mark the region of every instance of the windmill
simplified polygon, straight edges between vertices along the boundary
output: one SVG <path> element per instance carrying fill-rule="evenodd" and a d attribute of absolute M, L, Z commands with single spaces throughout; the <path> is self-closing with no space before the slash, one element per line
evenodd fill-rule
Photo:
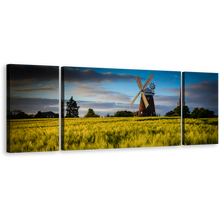
<path fill-rule="evenodd" d="M 141 98 L 139 107 L 139 111 L 138 116 L 156 116 L 154 101 L 153 96 L 155 94 L 154 91 L 155 87 L 154 83 L 151 83 L 150 85 L 150 89 L 148 88 L 147 87 L 153 78 L 155 74 L 151 74 L 151 75 L 146 81 L 144 85 L 143 86 L 140 79 L 138 75 L 135 79 L 140 90 L 131 103 L 129 107 L 131 107 L 141 93 Z"/>

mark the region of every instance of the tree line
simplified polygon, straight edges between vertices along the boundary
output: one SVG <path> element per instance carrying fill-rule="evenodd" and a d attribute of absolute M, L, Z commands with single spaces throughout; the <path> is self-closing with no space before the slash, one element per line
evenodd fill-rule
<path fill-rule="evenodd" d="M 13 110 L 11 111 L 7 110 L 7 119 L 23 119 L 38 118 L 42 118 L 43 116 L 42 112 L 40 111 L 37 112 L 37 114 L 26 114 L 24 111 L 20 110 Z"/>
<path fill-rule="evenodd" d="M 214 112 L 215 111 L 212 111 L 208 109 L 204 109 L 203 107 L 199 108 L 198 107 L 194 108 L 192 112 L 191 113 L 188 106 L 183 106 L 183 117 L 186 118 L 210 118 L 217 117 Z M 167 112 L 165 116 L 181 116 L 181 106 L 177 106 L 177 107 L 172 110 L 173 111 Z"/>
<path fill-rule="evenodd" d="M 218 117 L 214 115 L 214 111 L 210 111 L 209 109 L 199 108 L 194 108 L 192 112 L 191 113 L 188 106 L 184 106 L 183 109 L 183 114 L 184 118 L 209 118 Z M 7 119 L 19 119 L 38 118 L 42 118 L 42 115 L 41 111 L 38 111 L 37 114 L 27 114 L 21 110 L 17 110 L 9 111 L 8 109 L 7 114 Z M 68 102 L 67 101 L 66 115 L 67 119 L 72 117 L 77 118 L 79 117 L 79 110 L 80 106 L 78 106 L 76 101 L 75 101 L 72 96 Z M 124 110 L 122 111 L 118 111 L 111 115 L 108 113 L 104 116 L 107 117 L 137 117 L 138 115 L 138 111 L 133 111 L 135 112 Z M 181 116 L 181 106 L 177 106 L 177 107 L 170 111 L 165 114 L 165 116 Z M 84 117 L 100 117 L 100 115 L 96 114 L 92 108 L 89 108 L 88 111 Z M 62 114 L 62 118 L 64 116 L 63 112 Z"/>
<path fill-rule="evenodd" d="M 188 106 L 184 106 L 183 109 L 183 116 L 186 118 L 190 118 L 188 117 L 195 118 L 208 118 L 217 117 L 214 115 L 214 111 L 211 111 L 207 109 L 201 108 L 195 108 L 191 113 Z M 80 106 L 78 106 L 76 101 L 75 101 L 72 96 L 69 101 L 67 103 L 66 113 L 66 117 L 69 118 L 73 117 L 78 118 L 79 116 L 79 110 Z M 106 117 L 134 117 L 138 116 L 138 111 L 131 112 L 131 111 L 124 110 L 122 111 L 118 111 L 111 115 L 108 113 L 104 116 Z M 178 106 L 171 111 L 167 112 L 165 116 L 181 116 L 181 106 Z M 89 108 L 87 114 L 83 117 L 100 117 L 100 115 L 96 114 L 92 108 Z"/>
<path fill-rule="evenodd" d="M 24 111 L 20 110 L 13 110 L 11 111 L 7 110 L 7 119 L 25 119 L 32 118 L 36 118 L 39 116 L 40 110 L 36 115 L 32 114 L 26 114 Z"/>

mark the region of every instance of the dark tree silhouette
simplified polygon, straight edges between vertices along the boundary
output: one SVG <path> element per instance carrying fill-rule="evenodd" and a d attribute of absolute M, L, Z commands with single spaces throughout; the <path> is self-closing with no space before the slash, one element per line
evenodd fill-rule
<path fill-rule="evenodd" d="M 39 111 L 38 112 L 35 116 L 35 118 L 42 118 L 42 113 L 43 112 Z"/>
<path fill-rule="evenodd" d="M 130 111 L 125 110 L 123 111 L 116 111 L 118 112 L 114 113 L 114 117 L 132 117 L 135 115 L 133 114 L 137 114 Z"/>
<path fill-rule="evenodd" d="M 190 111 L 188 106 L 183 106 L 183 116 L 186 118 L 190 117 Z M 174 108 L 173 112 L 175 113 L 174 116 L 181 116 L 181 106 L 176 106 L 178 107 Z"/>
<path fill-rule="evenodd" d="M 27 114 L 23 112 L 19 112 L 16 116 L 17 119 L 22 119 L 29 118 L 29 114 L 28 116 Z"/>
<path fill-rule="evenodd" d="M 176 114 L 172 111 L 170 111 L 166 113 L 165 116 L 172 116 Z"/>
<path fill-rule="evenodd" d="M 94 110 L 90 108 L 89 107 L 87 114 L 86 113 L 85 117 L 101 117 L 99 115 L 95 114 Z"/>
<path fill-rule="evenodd" d="M 199 107 L 195 108 L 194 109 L 191 114 L 191 117 L 194 118 L 210 118 L 215 117 L 214 112 L 215 111 L 211 111 L 207 109 L 201 108 L 197 108 Z"/>
<path fill-rule="evenodd" d="M 72 99 L 74 98 L 71 96 L 70 100 L 65 104 L 67 105 L 66 112 L 66 117 L 69 118 L 78 118 L 79 116 L 79 110 L 80 106 L 78 106 L 76 101 Z"/>

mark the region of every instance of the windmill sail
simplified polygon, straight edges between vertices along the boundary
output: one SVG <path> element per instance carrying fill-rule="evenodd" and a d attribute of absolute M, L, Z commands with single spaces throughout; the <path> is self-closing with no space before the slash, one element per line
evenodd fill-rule
<path fill-rule="evenodd" d="M 144 85 L 142 89 L 144 89 L 147 85 L 148 87 L 148 85 L 151 81 L 154 76 L 153 72 L 151 75 L 147 80 Z"/>
<path fill-rule="evenodd" d="M 131 103 L 129 107 L 131 107 L 141 92 L 141 90 L 135 97 Z"/>
<path fill-rule="evenodd" d="M 149 105 L 149 104 L 144 93 L 143 92 L 141 93 L 142 97 L 145 107 L 146 109 Z"/>
<path fill-rule="evenodd" d="M 143 91 L 148 85 L 150 83 L 154 76 L 153 72 L 151 75 L 146 81 L 144 85 L 142 85 L 141 81 L 138 75 L 135 79 L 140 90 L 140 91 L 135 97 L 131 103 L 129 107 L 131 107 L 136 100 L 140 94 L 141 92 L 143 102 L 144 102 L 145 107 L 146 109 L 149 105 L 149 104 Z"/>
<path fill-rule="evenodd" d="M 143 86 L 140 80 L 139 76 L 138 76 L 135 78 L 139 88 L 141 90 Z"/>

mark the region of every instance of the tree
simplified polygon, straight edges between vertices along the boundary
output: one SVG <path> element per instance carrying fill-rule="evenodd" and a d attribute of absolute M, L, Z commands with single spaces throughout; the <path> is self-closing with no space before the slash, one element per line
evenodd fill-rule
<path fill-rule="evenodd" d="M 18 114 L 22 112 L 22 110 L 13 110 L 11 113 L 11 118 L 12 118 L 16 119 Z"/>
<path fill-rule="evenodd" d="M 134 111 L 133 114 L 134 117 L 138 116 L 139 111 Z"/>
<path fill-rule="evenodd" d="M 191 117 L 194 118 L 210 118 L 215 117 L 214 112 L 215 111 L 211 111 L 207 109 L 201 108 L 197 108 L 199 107 L 195 108 L 194 109 L 191 114 Z"/>
<path fill-rule="evenodd" d="M 198 118 L 199 110 L 198 106 L 197 108 L 194 108 L 191 114 L 191 117 L 194 118 Z"/>
<path fill-rule="evenodd" d="M 83 117 L 101 117 L 99 115 L 95 114 L 94 110 L 90 108 L 89 107 L 87 114 Z"/>
<path fill-rule="evenodd" d="M 198 116 L 198 118 L 210 118 L 214 117 L 214 111 L 211 111 L 207 109 L 201 108 L 200 107 L 200 112 Z"/>
<path fill-rule="evenodd" d="M 35 118 L 42 118 L 42 113 L 43 112 L 39 111 L 38 112 L 35 116 Z"/>
<path fill-rule="evenodd" d="M 28 118 L 30 117 L 25 113 L 23 112 L 19 112 L 16 116 L 17 119 L 21 119 Z"/>
<path fill-rule="evenodd" d="M 66 112 L 66 117 L 69 118 L 76 118 L 80 117 L 78 116 L 79 114 L 79 110 L 80 106 L 78 106 L 76 101 L 72 99 L 74 98 L 71 96 L 70 100 L 65 104 L 67 105 Z"/>
<path fill-rule="evenodd" d="M 6 110 L 6 118 L 8 119 L 12 118 L 10 117 L 12 116 L 10 111 L 8 110 Z"/>
<path fill-rule="evenodd" d="M 190 111 L 188 106 L 183 106 L 183 117 L 186 118 L 190 117 Z M 173 112 L 176 113 L 172 116 L 181 116 L 181 106 L 176 106 L 178 107 L 174 108 Z"/>
<path fill-rule="evenodd" d="M 109 113 L 107 113 L 105 117 L 111 117 Z"/>
<path fill-rule="evenodd" d="M 125 110 L 123 111 L 116 111 L 118 112 L 114 113 L 114 117 L 133 117 L 134 115 L 134 113 L 130 111 Z"/>
<path fill-rule="evenodd" d="M 173 116 L 175 113 L 172 111 L 170 111 L 166 113 L 165 116 Z"/>
<path fill-rule="evenodd" d="M 209 118 L 215 117 L 214 111 L 211 111 L 207 109 L 205 110 L 206 112 L 206 117 Z"/>
<path fill-rule="evenodd" d="M 198 116 L 197 114 L 197 118 L 206 118 L 207 116 L 206 114 L 206 110 L 204 108 L 200 108 L 199 111 Z"/>
<path fill-rule="evenodd" d="M 181 106 L 176 106 L 178 107 L 174 108 L 173 112 L 174 112 L 176 116 L 181 116 Z"/>

